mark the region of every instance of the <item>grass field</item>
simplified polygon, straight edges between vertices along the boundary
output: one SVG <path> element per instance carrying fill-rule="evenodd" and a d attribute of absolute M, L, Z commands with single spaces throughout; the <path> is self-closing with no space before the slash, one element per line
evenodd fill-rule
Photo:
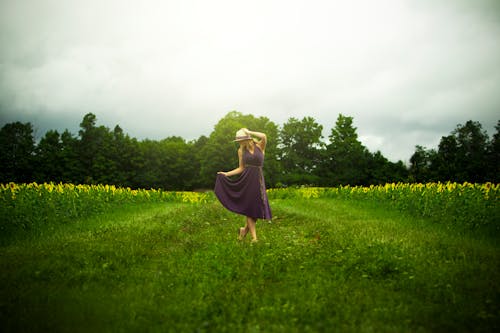
<path fill-rule="evenodd" d="M 498 234 L 468 231 L 409 216 L 376 203 L 330 198 L 300 199 L 271 199 L 274 218 L 271 223 L 259 221 L 257 227 L 260 242 L 236 241 L 238 227 L 243 223 L 243 217 L 228 212 L 214 201 L 199 204 L 177 202 L 136 205 L 129 204 L 91 217 L 75 219 L 70 223 L 51 225 L 7 242 L 0 247 L 0 330 L 4 332 L 130 332 L 471 332 L 500 331 L 500 243 Z"/>

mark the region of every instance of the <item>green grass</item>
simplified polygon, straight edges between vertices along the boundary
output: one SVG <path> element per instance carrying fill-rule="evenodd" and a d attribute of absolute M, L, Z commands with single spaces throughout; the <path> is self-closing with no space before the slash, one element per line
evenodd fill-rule
<path fill-rule="evenodd" d="M 331 199 L 284 199 L 270 201 L 275 217 L 272 223 L 258 221 L 257 229 L 260 240 L 257 244 L 236 241 L 237 231 L 243 222 L 243 217 L 228 212 L 217 203 L 197 204 L 172 203 L 131 206 L 91 218 L 49 228 L 27 237 L 15 239 L 0 248 L 0 327 L 1 331 L 41 332 L 79 331 L 148 332 L 421 332 L 493 331 L 500 329 L 500 247 L 497 235 L 484 235 L 455 230 L 424 220 L 417 220 L 373 204 Z"/>

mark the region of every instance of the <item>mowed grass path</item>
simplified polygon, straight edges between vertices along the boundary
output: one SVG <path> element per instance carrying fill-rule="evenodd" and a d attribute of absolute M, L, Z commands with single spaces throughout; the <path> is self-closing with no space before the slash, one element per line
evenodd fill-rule
<path fill-rule="evenodd" d="M 432 224 L 424 220 L 415 220 L 390 209 L 369 204 L 330 199 L 292 200 L 271 201 L 275 217 L 272 223 L 258 221 L 259 244 L 236 240 L 237 231 L 243 222 L 243 217 L 228 212 L 217 203 L 201 204 L 169 204 L 129 207 L 97 217 L 47 229 L 38 235 L 14 241 L 0 249 L 0 330 L 28 332 L 130 332 L 427 332 L 494 331 L 500 329 L 500 247 L 497 235 L 481 236 Z"/>

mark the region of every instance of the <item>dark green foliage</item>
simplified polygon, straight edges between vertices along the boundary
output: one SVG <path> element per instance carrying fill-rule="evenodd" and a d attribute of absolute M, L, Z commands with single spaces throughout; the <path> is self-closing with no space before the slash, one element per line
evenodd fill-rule
<path fill-rule="evenodd" d="M 321 162 L 321 151 L 324 145 L 321 140 L 323 127 L 319 124 L 311 117 L 305 117 L 301 120 L 292 117 L 284 124 L 280 132 L 280 146 L 279 157 L 284 173 L 282 177 L 282 182 L 288 185 L 309 184 L 317 184 L 319 181 L 317 170 Z"/>
<path fill-rule="evenodd" d="M 481 183 L 486 181 L 485 176 L 485 167 L 487 164 L 488 135 L 482 128 L 481 124 L 479 122 L 467 121 L 465 125 L 458 125 L 456 129 L 451 134 L 456 138 L 457 160 L 459 167 L 456 173 L 457 181 L 462 182 L 467 181 Z"/>
<path fill-rule="evenodd" d="M 143 164 L 142 161 L 142 151 L 139 143 L 135 138 L 131 138 L 123 133 L 123 131 L 118 125 L 114 127 L 111 144 L 111 150 L 109 158 L 115 161 L 116 169 L 113 176 L 112 184 L 124 187 L 131 187 L 135 188 L 140 187 L 145 187 L 138 179 L 140 173 L 140 169 Z"/>
<path fill-rule="evenodd" d="M 487 179 L 491 180 L 492 182 L 499 183 L 500 181 L 500 119 L 495 127 L 496 131 L 493 137 L 491 143 L 488 148 L 488 156 L 487 161 L 488 171 L 488 175 Z"/>
<path fill-rule="evenodd" d="M 194 157 L 194 153 L 193 144 L 187 143 L 181 137 L 172 137 L 159 141 L 146 140 L 139 143 L 138 149 L 142 152 L 141 165 L 137 173 L 136 180 L 138 184 L 145 188 L 160 188 L 168 190 L 179 190 L 192 189 L 198 173 L 199 167 L 199 162 Z"/>
<path fill-rule="evenodd" d="M 396 182 L 408 182 L 408 170 L 401 160 L 396 163 L 389 161 L 384 157 L 380 151 L 375 152 L 374 154 L 367 152 L 368 163 L 367 172 L 367 181 L 362 185 L 382 184 Z"/>
<path fill-rule="evenodd" d="M 33 129 L 32 124 L 28 123 L 15 122 L 15 123 L 6 124 L 0 131 L 0 182 L 27 182 L 32 181 L 34 168 L 33 164 L 34 160 L 35 144 L 33 136 Z"/>
<path fill-rule="evenodd" d="M 496 128 L 497 132 L 491 141 L 479 122 L 467 121 L 465 125 L 459 124 L 453 132 L 449 135 L 441 138 L 437 151 L 433 149 L 427 149 L 421 146 L 416 146 L 416 150 L 410 160 L 411 164 L 410 169 L 410 181 L 424 182 L 431 181 L 447 181 L 480 183 L 487 182 L 493 182 L 497 183 L 499 180 L 499 148 L 498 139 L 500 127 L 497 123 Z"/>
<path fill-rule="evenodd" d="M 330 164 L 327 169 L 329 174 L 330 185 L 358 185 L 367 183 L 368 173 L 368 166 L 370 155 L 366 147 L 364 147 L 358 139 L 356 129 L 353 125 L 353 118 L 340 114 L 337 119 L 336 124 L 332 129 L 329 137 L 330 143 L 327 147 L 327 160 Z"/>
<path fill-rule="evenodd" d="M 380 151 L 372 153 L 359 141 L 356 129 L 353 125 L 353 118 L 339 114 L 335 125 L 332 129 L 329 138 L 330 142 L 322 153 L 322 157 L 320 165 L 318 169 L 318 175 L 321 180 L 320 185 L 325 186 L 352 185 L 362 185 L 381 184 L 389 182 L 402 182 L 407 180 L 407 170 L 402 161 L 395 163 L 389 161 L 384 157 Z"/>
<path fill-rule="evenodd" d="M 61 139 L 58 131 L 53 131 L 51 130 L 46 133 L 37 146 L 36 151 L 36 158 L 37 166 L 34 172 L 34 179 L 39 182 L 49 181 L 58 182 L 62 182 L 63 164 L 63 158 L 62 154 L 63 150 Z"/>
<path fill-rule="evenodd" d="M 399 182 L 463 181 L 474 182 L 499 182 L 500 149 L 499 138 L 500 122 L 491 142 L 479 122 L 469 121 L 464 125 L 459 125 L 449 136 L 443 136 L 437 150 L 418 146 L 411 157 L 409 169 L 402 161 L 391 162 L 378 151 L 372 154 L 359 140 L 353 118 L 339 114 L 335 125 L 331 130 L 328 144 L 322 141 L 322 126 L 311 117 L 291 118 L 280 127 L 266 117 L 256 117 L 235 111 L 231 111 L 215 125 L 210 137 L 202 136 L 190 143 L 179 137 L 170 137 L 160 140 L 139 140 L 129 137 L 117 124 L 113 130 L 97 124 L 97 117 L 91 113 L 84 115 L 77 137 L 66 130 L 61 134 L 53 129 L 49 131 L 35 144 L 32 124 L 18 122 L 4 125 L 0 132 L 0 182 L 59 182 L 79 184 L 113 184 L 118 186 L 136 188 L 159 188 L 170 190 L 213 189 L 216 172 L 234 169 L 238 163 L 237 152 L 238 144 L 232 141 L 236 131 L 243 127 L 266 133 L 268 138 L 264 173 L 268 188 L 296 185 L 331 186 L 344 185 L 366 185 Z"/>
<path fill-rule="evenodd" d="M 415 152 L 410 159 L 410 181 L 423 183 L 428 181 L 432 181 L 431 171 L 432 169 L 431 160 L 436 154 L 434 150 L 426 150 L 424 146 L 417 145 Z"/>
<path fill-rule="evenodd" d="M 80 161 L 78 157 L 78 147 L 79 141 L 66 129 L 61 136 L 61 161 L 62 159 L 61 175 L 62 181 L 66 183 L 79 183 L 82 178 L 82 171 Z M 53 179 L 43 179 L 43 181 L 48 182 Z M 57 179 L 52 180 L 57 182 Z"/>

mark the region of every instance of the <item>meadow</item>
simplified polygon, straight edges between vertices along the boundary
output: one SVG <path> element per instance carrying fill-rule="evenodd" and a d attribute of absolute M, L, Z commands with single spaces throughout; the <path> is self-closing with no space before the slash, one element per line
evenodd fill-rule
<path fill-rule="evenodd" d="M 499 184 L 392 184 L 368 187 L 270 189 L 268 193 L 274 216 L 272 221 L 258 221 L 259 242 L 237 241 L 237 231 L 244 218 L 227 211 L 215 200 L 212 193 L 170 192 L 124 189 L 111 186 L 77 186 L 69 184 L 5 184 L 0 187 L 1 216 L 0 279 L 0 329 L 6 332 L 127 331 L 156 332 L 487 332 L 500 330 L 500 245 L 498 197 Z"/>

